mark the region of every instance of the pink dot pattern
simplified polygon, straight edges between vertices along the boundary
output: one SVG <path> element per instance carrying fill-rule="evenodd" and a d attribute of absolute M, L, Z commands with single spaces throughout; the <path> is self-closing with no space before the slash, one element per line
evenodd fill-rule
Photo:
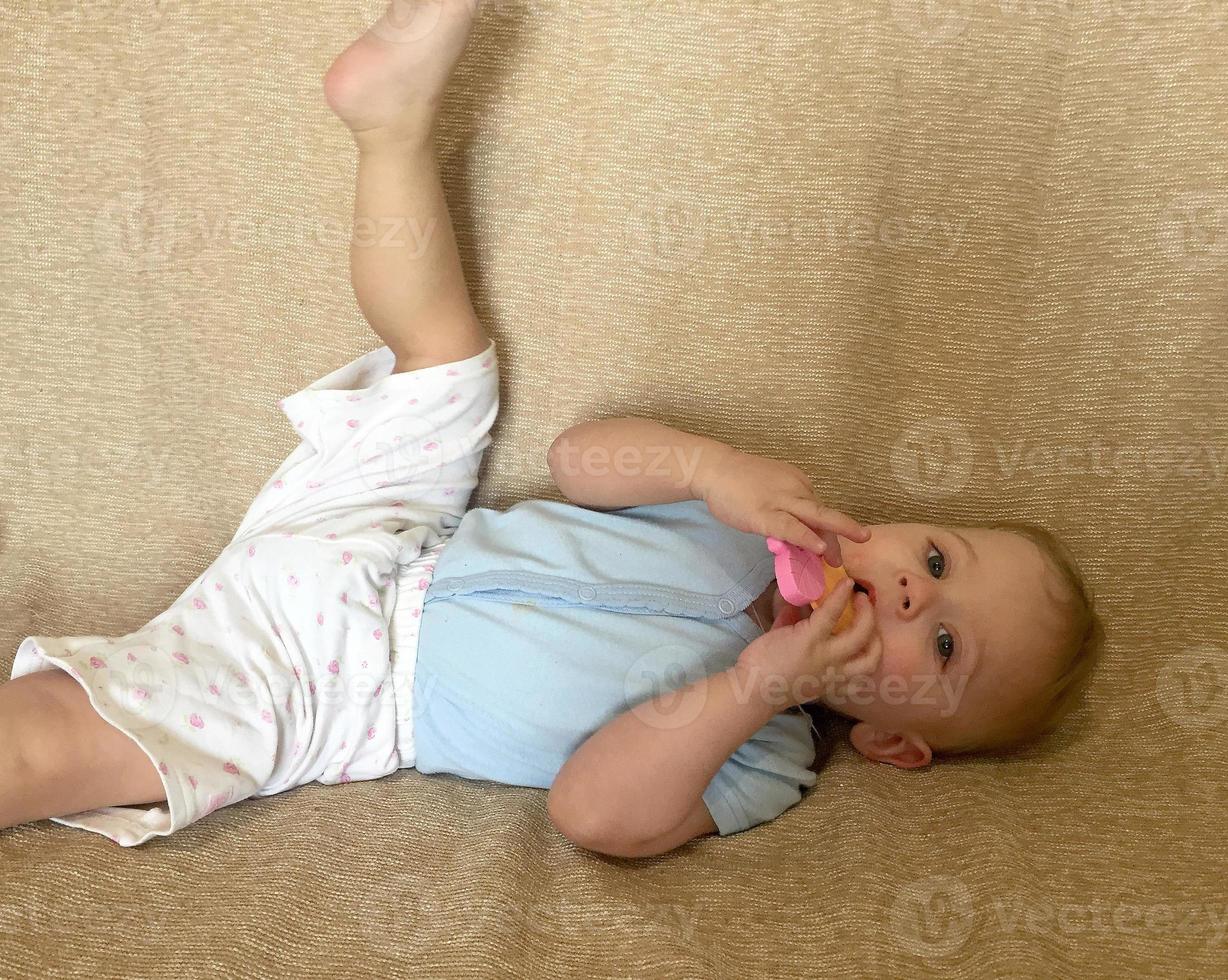
<path fill-rule="evenodd" d="M 331 784 L 378 778 L 412 763 L 412 680 L 421 613 L 438 559 L 466 509 L 498 409 L 498 369 L 493 343 L 479 356 L 416 371 L 393 373 L 395 358 L 387 346 L 367 353 L 277 403 L 301 439 L 250 505 L 230 544 L 165 612 L 126 636 L 28 637 L 19 647 L 11 676 L 59 667 L 88 687 L 100 715 L 138 742 L 162 778 L 167 801 L 142 807 L 108 806 L 55 820 L 131 846 L 176 832 L 221 808 L 311 782 Z"/>

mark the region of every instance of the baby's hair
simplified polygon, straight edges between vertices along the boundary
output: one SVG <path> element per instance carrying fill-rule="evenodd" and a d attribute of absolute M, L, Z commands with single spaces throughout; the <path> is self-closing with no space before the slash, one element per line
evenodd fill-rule
<path fill-rule="evenodd" d="M 1062 624 L 1055 675 L 1023 704 L 991 730 L 979 732 L 960 740 L 930 744 L 933 755 L 943 757 L 981 752 L 1011 755 L 1031 749 L 1054 732 L 1076 706 L 1088 687 L 1096 664 L 1100 662 L 1105 644 L 1105 628 L 1095 604 L 1094 594 L 1069 548 L 1048 528 L 1026 521 L 1002 520 L 984 524 L 972 524 L 963 526 L 1011 532 L 1034 542 L 1058 582 L 1055 598 Z M 856 721 L 816 701 L 802 705 L 809 716 L 816 743 L 816 759 L 810 768 L 817 770 L 827 761 L 842 734 Z"/>
<path fill-rule="evenodd" d="M 1020 708 L 991 730 L 935 748 L 935 753 L 946 756 L 977 752 L 1018 753 L 1030 749 L 1053 733 L 1076 706 L 1088 687 L 1095 667 L 1100 662 L 1105 644 L 1105 627 L 1095 604 L 1095 596 L 1076 559 L 1064 542 L 1046 527 L 1026 521 L 1001 520 L 971 527 L 1015 533 L 1033 542 L 1057 578 L 1058 588 L 1055 598 L 1061 617 L 1061 636 L 1058 649 L 1056 674 Z"/>

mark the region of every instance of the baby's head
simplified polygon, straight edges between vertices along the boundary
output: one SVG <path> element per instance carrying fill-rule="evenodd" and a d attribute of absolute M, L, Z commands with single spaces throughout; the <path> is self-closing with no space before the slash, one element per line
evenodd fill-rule
<path fill-rule="evenodd" d="M 826 706 L 857 721 L 850 734 L 852 745 L 867 758 L 909 768 L 927 765 L 933 755 L 1015 750 L 1030 745 L 1052 731 L 1075 704 L 1103 647 L 1104 630 L 1081 572 L 1066 547 L 1047 529 L 1023 522 L 1002 522 L 978 527 L 948 527 L 910 523 L 871 525 L 871 540 L 861 543 L 840 539 L 843 563 L 850 577 L 873 590 L 876 632 L 870 643 L 881 643 L 882 654 L 875 671 L 823 697 Z"/>

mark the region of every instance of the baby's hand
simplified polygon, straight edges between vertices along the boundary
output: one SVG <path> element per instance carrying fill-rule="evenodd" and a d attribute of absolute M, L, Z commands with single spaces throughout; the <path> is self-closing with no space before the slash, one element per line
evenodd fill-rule
<path fill-rule="evenodd" d="M 833 567 L 843 564 L 837 534 L 862 543 L 870 538 L 870 531 L 849 516 L 820 504 L 804 471 L 789 463 L 732 449 L 732 454 L 722 459 L 700 488 L 700 494 L 712 514 L 723 523 L 736 529 L 782 540 L 826 556 L 827 563 Z"/>
<path fill-rule="evenodd" d="M 855 616 L 848 628 L 836 635 L 831 632 L 852 593 L 852 580 L 846 578 L 822 598 L 818 607 L 805 619 L 795 620 L 795 606 L 783 609 L 771 629 L 748 645 L 738 658 L 738 667 L 751 671 L 758 689 L 777 703 L 780 710 L 813 701 L 827 694 L 843 693 L 844 685 L 856 676 L 872 674 L 877 668 L 882 654 L 882 640 L 876 635 L 874 615 L 868 597 L 861 593 L 854 594 Z"/>

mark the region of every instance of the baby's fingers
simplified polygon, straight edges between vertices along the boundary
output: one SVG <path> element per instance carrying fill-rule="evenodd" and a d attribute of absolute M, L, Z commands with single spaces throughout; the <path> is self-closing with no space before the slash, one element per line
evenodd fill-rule
<path fill-rule="evenodd" d="M 810 528 L 796 516 L 786 511 L 781 511 L 775 515 L 775 519 L 772 524 L 773 530 L 768 533 L 774 537 L 815 553 L 822 554 L 827 547 L 822 537 Z"/>
<path fill-rule="evenodd" d="M 809 618 L 811 628 L 829 636 L 839 618 L 842 614 L 848 602 L 853 583 L 852 579 L 844 578 L 822 597 L 817 608 L 811 614 Z"/>
<path fill-rule="evenodd" d="M 853 541 L 864 542 L 870 539 L 870 530 L 842 512 L 822 506 L 816 499 L 798 500 L 798 512 L 807 525 L 817 529 L 828 543 L 827 554 L 828 563 L 834 567 L 842 563 L 837 534 Z"/>
<path fill-rule="evenodd" d="M 863 650 L 869 645 L 876 632 L 876 621 L 872 603 L 864 593 L 857 593 L 854 597 L 854 618 L 848 627 L 833 637 L 830 646 L 833 657 L 837 662 L 842 662 Z"/>
<path fill-rule="evenodd" d="M 825 560 L 829 566 L 835 568 L 843 565 L 843 560 L 837 533 L 831 531 L 823 531 L 821 535 L 827 547 L 824 554 Z"/>

